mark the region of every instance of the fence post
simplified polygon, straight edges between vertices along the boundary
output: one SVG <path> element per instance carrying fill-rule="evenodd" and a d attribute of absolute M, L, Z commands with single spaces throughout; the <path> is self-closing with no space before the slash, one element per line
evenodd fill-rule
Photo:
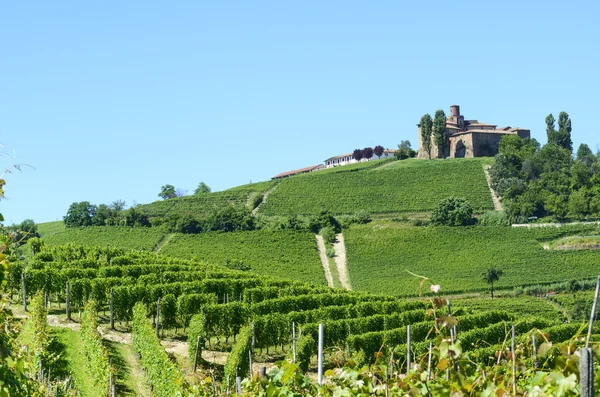
<path fill-rule="evenodd" d="M 194 361 L 193 368 L 193 373 L 197 372 L 196 371 L 198 358 L 199 350 L 199 346 L 201 338 L 201 336 L 198 336 L 197 339 L 197 345 L 196 345 Z"/>
<path fill-rule="evenodd" d="M 411 367 L 411 330 L 410 325 L 411 324 L 407 325 L 407 375 L 409 374 Z"/>
<path fill-rule="evenodd" d="M 156 323 L 156 336 L 159 337 L 159 329 L 160 311 L 160 297 L 159 297 L 157 302 L 157 306 Z"/>
<path fill-rule="evenodd" d="M 295 326 L 295 322 L 293 322 L 292 325 L 292 336 L 293 354 L 293 362 L 295 365 L 296 361 L 296 339 Z"/>
<path fill-rule="evenodd" d="M 67 320 L 71 321 L 70 304 L 70 284 L 68 280 L 66 283 L 66 305 L 65 303 L 66 310 L 66 314 Z"/>
<path fill-rule="evenodd" d="M 593 357 L 593 353 L 592 349 L 588 348 L 582 348 L 579 350 L 580 354 L 580 365 L 579 369 L 580 373 L 580 391 L 581 397 L 594 397 L 594 376 Z"/>
<path fill-rule="evenodd" d="M 534 365 L 534 369 L 536 369 L 538 365 L 537 356 L 537 346 L 535 334 L 532 334 L 532 341 L 533 353 Z"/>
<path fill-rule="evenodd" d="M 323 324 L 319 324 L 318 347 L 318 382 L 319 386 L 322 386 L 323 372 L 323 348 L 324 332 L 324 328 Z"/>
<path fill-rule="evenodd" d="M 241 378 L 240 376 L 236 376 L 236 390 L 238 395 L 241 395 L 242 393 L 241 382 Z"/>
<path fill-rule="evenodd" d="M 432 351 L 432 342 L 430 342 L 429 349 L 428 359 L 427 376 L 427 381 L 430 381 L 431 377 L 431 369 Z"/>
<path fill-rule="evenodd" d="M 110 326 L 114 331 L 114 295 L 113 288 L 111 288 L 110 295 Z"/>
<path fill-rule="evenodd" d="M 25 311 L 27 311 L 27 297 L 26 299 L 27 294 L 26 285 L 26 281 L 24 273 L 24 271 L 21 276 L 22 280 L 23 299 L 24 312 Z"/>
<path fill-rule="evenodd" d="M 591 336 L 594 318 L 598 299 L 600 287 L 600 276 L 598 276 L 595 294 L 591 313 L 590 318 L 590 322 L 587 335 L 585 348 L 589 348 L 589 341 Z"/>
<path fill-rule="evenodd" d="M 513 380 L 512 378 L 513 395 L 517 396 L 516 395 L 516 360 L 515 339 L 515 327 L 516 326 L 512 325 L 511 333 L 512 333 L 511 349 L 512 357 L 512 372 Z"/>

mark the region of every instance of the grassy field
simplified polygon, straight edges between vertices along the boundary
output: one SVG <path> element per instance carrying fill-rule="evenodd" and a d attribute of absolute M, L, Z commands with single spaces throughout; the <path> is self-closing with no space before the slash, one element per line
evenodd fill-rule
<path fill-rule="evenodd" d="M 56 336 L 60 344 L 64 346 L 64 358 L 67 364 L 67 371 L 70 372 L 76 387 L 81 397 L 95 397 L 93 390 L 93 380 L 86 371 L 87 365 L 87 359 L 84 352 L 83 343 L 78 332 L 69 328 L 60 328 L 56 327 L 51 330 Z"/>
<path fill-rule="evenodd" d="M 547 242 L 569 235 L 590 234 L 598 231 L 599 226 L 587 226 L 536 228 L 470 227 L 411 227 L 404 223 L 384 222 L 374 222 L 368 225 L 354 226 L 345 232 L 348 265 L 352 284 L 355 289 L 388 294 L 418 294 L 420 280 L 409 272 L 430 278 L 434 283 L 440 284 L 443 292 L 456 292 L 481 291 L 489 287 L 481 279 L 481 273 L 493 266 L 503 269 L 504 274 L 496 286 L 502 288 L 593 277 L 598 273 L 598 252 L 593 250 L 567 251 L 544 250 L 543 245 Z"/>
<path fill-rule="evenodd" d="M 234 260 L 238 259 L 251 267 L 251 271 L 261 274 L 320 284 L 326 284 L 320 262 L 314 235 L 306 232 L 276 231 L 253 231 L 252 232 L 208 233 L 193 235 L 176 234 L 161 248 L 161 253 L 182 258 L 195 258 L 216 264 L 224 264 L 227 259 Z"/>
<path fill-rule="evenodd" d="M 199 195 L 193 195 L 165 200 L 160 200 L 152 203 L 140 205 L 136 208 L 146 215 L 151 216 L 184 215 L 205 216 L 215 210 L 221 209 L 226 205 L 248 205 L 252 210 L 252 203 L 257 196 L 259 196 L 272 186 L 276 182 L 270 181 L 249 184 L 218 192 Z"/>
<path fill-rule="evenodd" d="M 285 179 L 274 189 L 266 203 L 261 207 L 259 213 L 269 215 L 314 214 L 327 210 L 337 214 L 343 214 L 366 211 L 372 214 L 384 214 L 431 211 L 440 199 L 453 195 L 461 196 L 468 199 L 476 211 L 493 209 L 493 204 L 482 166 L 489 159 L 452 159 L 435 161 L 411 159 L 409 160 L 389 162 L 382 159 L 380 167 L 347 168 L 347 172 L 342 172 L 346 167 L 300 175 Z"/>
<path fill-rule="evenodd" d="M 104 246 L 109 245 L 115 247 L 120 247 L 128 249 L 148 250 L 150 251 L 154 249 L 162 237 L 164 233 L 158 229 L 148 228 L 108 227 L 89 227 L 87 228 L 71 228 L 59 233 L 50 234 L 43 238 L 46 243 L 52 245 L 57 245 L 70 243 L 93 246 Z"/>
<path fill-rule="evenodd" d="M 49 222 L 41 223 L 37 224 L 38 232 L 40 235 L 40 237 L 46 237 L 52 234 L 61 232 L 65 230 L 65 226 L 63 221 L 55 221 L 53 222 Z"/>

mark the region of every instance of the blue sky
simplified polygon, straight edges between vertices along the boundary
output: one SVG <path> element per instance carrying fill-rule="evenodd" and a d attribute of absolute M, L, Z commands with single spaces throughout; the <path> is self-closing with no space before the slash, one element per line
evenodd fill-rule
<path fill-rule="evenodd" d="M 87 200 L 95 204 L 124 200 L 130 205 L 155 201 L 162 185 L 171 184 L 191 193 L 202 180 L 215 191 L 266 179 L 281 172 L 320 163 L 327 157 L 378 144 L 392 148 L 405 138 L 417 146 L 416 124 L 423 114 L 458 103 L 465 117 L 496 124 L 531 128 L 533 137 L 545 144 L 545 115 L 567 110 L 572 119 L 574 145 L 585 142 L 595 151 L 599 146 L 598 116 L 600 85 L 600 29 L 596 19 L 600 12 L 600 2 L 455 1 L 451 2 L 350 1 L 254 2 L 42 1 L 5 3 L 0 14 L 0 142 L 17 163 L 31 164 L 37 169 L 7 175 L 6 198 L 0 205 L 7 224 L 29 218 L 39 222 L 61 219 L 72 202 Z M 12 164 L 10 156 L 4 156 L 2 168 Z"/>

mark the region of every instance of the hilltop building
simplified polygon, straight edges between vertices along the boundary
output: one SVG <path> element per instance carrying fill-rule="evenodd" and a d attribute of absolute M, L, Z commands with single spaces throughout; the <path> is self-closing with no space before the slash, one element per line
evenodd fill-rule
<path fill-rule="evenodd" d="M 321 164 L 313 166 L 307 167 L 305 167 L 300 169 L 284 172 L 277 175 L 271 178 L 272 179 L 281 179 L 295 175 L 300 174 L 307 173 L 319 170 L 324 168 L 325 167 Z"/>
<path fill-rule="evenodd" d="M 359 162 L 353 158 L 353 153 L 348 153 L 329 158 L 324 161 L 325 168 L 329 168 L 337 166 L 341 166 L 351 164 Z M 372 160 L 384 159 L 394 157 L 395 150 L 389 149 L 385 149 L 381 157 L 373 156 Z M 361 159 L 360 162 L 369 161 L 366 159 Z"/>
<path fill-rule="evenodd" d="M 512 128 L 508 126 L 500 128 L 496 125 L 480 122 L 476 120 L 465 120 L 463 115 L 460 114 L 460 108 L 457 104 L 450 107 L 450 115 L 447 119 L 446 126 L 449 143 L 449 149 L 445 157 L 458 158 L 469 158 L 485 156 L 495 156 L 498 152 L 498 145 L 503 136 L 508 135 L 517 135 L 522 138 L 530 138 L 530 130 L 521 128 Z M 423 149 L 420 124 L 417 124 L 418 128 L 419 146 L 418 158 L 427 158 L 428 154 Z M 432 135 L 431 158 L 437 158 L 444 157 L 439 154 Z"/>

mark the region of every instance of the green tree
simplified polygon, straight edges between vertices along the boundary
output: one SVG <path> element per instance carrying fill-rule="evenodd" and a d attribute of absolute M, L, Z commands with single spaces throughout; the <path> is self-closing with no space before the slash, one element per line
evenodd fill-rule
<path fill-rule="evenodd" d="M 395 154 L 396 157 L 400 160 L 406 159 L 407 158 L 414 157 L 414 150 L 412 150 L 410 141 L 406 140 L 404 140 L 398 145 L 398 149 Z"/>
<path fill-rule="evenodd" d="M 157 195 L 160 197 L 164 200 L 177 197 L 176 189 L 173 185 L 167 184 L 168 185 L 163 185 L 161 188 L 161 192 Z"/>
<path fill-rule="evenodd" d="M 425 114 L 421 119 L 419 125 L 421 130 L 421 134 L 422 150 L 426 153 L 428 158 L 431 158 L 432 138 L 431 140 L 432 135 L 433 121 L 429 114 Z"/>
<path fill-rule="evenodd" d="M 493 300 L 494 296 L 494 282 L 495 282 L 499 281 L 501 276 L 503 275 L 503 271 L 494 267 L 489 268 L 489 269 L 482 273 L 482 280 L 487 283 L 491 285 L 491 297 Z"/>
<path fill-rule="evenodd" d="M 584 217 L 589 214 L 590 208 L 589 198 L 586 189 L 582 189 L 572 193 L 569 197 L 568 204 L 568 209 L 570 213 L 580 219 L 586 218 Z"/>
<path fill-rule="evenodd" d="M 197 195 L 209 193 L 211 192 L 211 188 L 203 182 L 200 182 L 200 183 L 194 192 L 194 195 Z"/>
<path fill-rule="evenodd" d="M 378 156 L 379 160 L 380 159 L 384 152 L 384 147 L 380 145 L 376 145 L 378 146 L 375 146 L 373 150 L 374 150 L 374 154 Z"/>
<path fill-rule="evenodd" d="M 468 201 L 464 198 L 453 196 L 440 200 L 432 213 L 431 222 L 436 225 L 451 226 L 464 226 L 473 224 L 475 221 L 472 208 Z"/>
<path fill-rule="evenodd" d="M 125 209 L 126 207 L 127 206 L 125 201 L 123 200 L 117 200 L 112 203 L 111 202 L 110 208 L 117 213 Z"/>
<path fill-rule="evenodd" d="M 63 219 L 66 227 L 73 227 L 90 226 L 92 225 L 92 221 L 95 215 L 97 208 L 96 206 L 91 204 L 87 201 L 82 202 L 78 202 L 72 203 Z"/>
<path fill-rule="evenodd" d="M 558 124 L 559 127 L 557 135 L 557 141 L 556 143 L 568 150 L 572 153 L 572 149 L 571 129 L 572 131 L 571 121 L 568 114 L 563 111 L 559 113 Z"/>
<path fill-rule="evenodd" d="M 446 158 L 446 154 L 449 148 L 449 142 L 448 138 L 446 125 L 447 119 L 444 110 L 437 110 L 434 117 L 433 124 L 433 133 L 434 139 L 438 152 L 438 158 Z"/>
<path fill-rule="evenodd" d="M 557 132 L 555 129 L 555 119 L 552 114 L 550 114 L 546 117 L 545 121 L 546 125 L 547 141 L 549 143 L 557 143 Z"/>

